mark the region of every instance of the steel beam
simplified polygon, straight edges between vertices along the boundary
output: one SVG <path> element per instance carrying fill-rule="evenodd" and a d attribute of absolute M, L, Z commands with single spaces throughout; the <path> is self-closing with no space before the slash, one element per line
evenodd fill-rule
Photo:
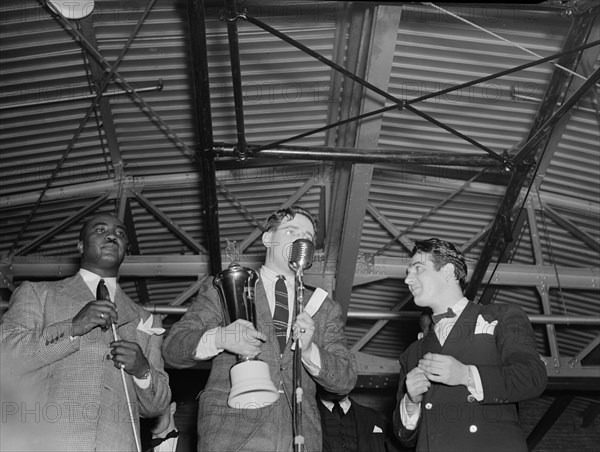
<path fill-rule="evenodd" d="M 205 17 L 205 2 L 201 0 L 187 0 L 188 8 L 193 89 L 194 111 L 197 121 L 198 127 L 196 131 L 199 145 L 196 154 L 200 169 L 202 185 L 201 194 L 204 217 L 206 222 L 207 240 L 210 258 L 210 273 L 215 274 L 221 270 L 220 233 L 218 217 L 218 201 L 216 189 L 216 179 L 214 157 L 207 151 L 213 147 L 213 135 L 208 65 L 208 56 Z"/>
<path fill-rule="evenodd" d="M 512 160 L 514 167 L 506 192 L 502 200 L 492 227 L 466 292 L 467 297 L 474 298 L 496 250 L 504 246 L 509 242 L 510 238 L 503 237 L 505 222 L 509 220 L 511 212 L 515 204 L 520 191 L 524 184 L 532 179 L 536 169 L 534 162 L 544 148 L 540 144 L 547 134 L 580 98 L 584 96 L 600 77 L 600 67 L 554 112 L 554 106 L 567 81 L 563 71 L 558 69 L 554 71 L 546 96 L 526 143 L 522 145 L 518 153 Z M 587 35 L 592 22 L 590 17 L 582 17 L 575 18 L 571 31 L 564 46 L 568 50 L 580 43 Z M 577 54 L 571 54 L 558 61 L 561 66 L 571 68 L 576 67 Z"/>
<path fill-rule="evenodd" d="M 536 287 L 542 285 L 546 287 L 558 287 L 559 281 L 561 289 L 600 291 L 600 268 L 583 268 L 506 264 L 500 264 L 494 274 L 491 284 L 502 286 Z M 127 255 L 120 269 L 120 276 L 161 277 L 177 277 L 192 276 L 196 277 L 200 274 L 209 274 L 209 267 L 206 257 L 201 255 Z M 78 260 L 62 257 L 34 255 L 30 256 L 19 256 L 0 262 L 0 272 L 7 277 L 20 279 L 31 278 L 61 278 L 75 273 L 78 268 Z M 408 264 L 405 259 L 376 258 L 373 265 L 362 263 L 357 265 L 353 283 L 355 286 L 361 284 L 389 278 L 404 280 Z M 305 272 L 305 277 L 321 279 L 329 274 L 328 264 L 324 263 L 320 254 L 316 254 L 312 267 Z M 258 269 L 262 263 L 261 256 L 256 256 L 256 260 L 250 260 L 250 256 L 243 256 L 240 265 Z M 221 260 L 226 260 L 224 255 Z"/>
<path fill-rule="evenodd" d="M 527 438 L 527 446 L 530 451 L 534 450 L 535 448 L 556 421 L 568 406 L 573 399 L 575 395 L 567 394 L 560 394 L 555 400 L 531 432 Z"/>
<path fill-rule="evenodd" d="M 361 149 L 360 145 L 351 148 L 316 146 L 307 147 L 286 145 L 280 145 L 267 148 L 256 145 L 248 144 L 246 150 L 249 156 L 254 158 L 308 160 L 341 161 L 350 161 L 356 163 L 399 163 L 409 165 L 436 165 L 470 167 L 500 167 L 499 161 L 484 154 L 462 153 L 432 152 L 425 150 L 414 151 L 410 150 L 384 149 Z M 238 157 L 238 150 L 235 145 L 224 143 L 216 143 L 213 152 L 219 157 Z"/>

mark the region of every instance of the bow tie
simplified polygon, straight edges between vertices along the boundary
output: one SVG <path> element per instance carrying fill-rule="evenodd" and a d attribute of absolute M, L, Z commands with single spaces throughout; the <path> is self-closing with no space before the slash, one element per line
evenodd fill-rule
<path fill-rule="evenodd" d="M 168 439 L 178 437 L 179 432 L 176 430 L 172 430 L 164 437 L 160 437 L 154 438 L 150 440 L 150 448 L 154 448 L 161 444 Z"/>
<path fill-rule="evenodd" d="M 432 315 L 432 319 L 434 324 L 437 324 L 441 319 L 446 318 L 451 318 L 456 317 L 456 315 L 451 308 L 448 308 L 447 312 L 439 314 L 436 314 Z"/>

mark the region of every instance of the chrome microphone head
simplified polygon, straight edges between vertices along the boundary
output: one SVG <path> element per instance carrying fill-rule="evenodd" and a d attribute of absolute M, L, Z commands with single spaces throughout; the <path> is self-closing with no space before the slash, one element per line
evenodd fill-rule
<path fill-rule="evenodd" d="M 289 261 L 289 265 L 292 270 L 296 271 L 308 269 L 312 264 L 315 248 L 315 246 L 313 242 L 307 239 L 297 239 L 292 244 Z"/>

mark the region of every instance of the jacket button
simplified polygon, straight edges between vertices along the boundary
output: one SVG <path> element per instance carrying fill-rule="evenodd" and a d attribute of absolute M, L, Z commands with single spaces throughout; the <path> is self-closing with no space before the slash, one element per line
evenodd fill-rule
<path fill-rule="evenodd" d="M 475 425 L 471 425 L 469 428 L 470 433 L 476 433 L 477 431 L 477 426 Z"/>
<path fill-rule="evenodd" d="M 429 410 L 432 409 L 432 405 L 433 407 L 432 403 L 426 403 L 425 405 L 425 409 Z"/>

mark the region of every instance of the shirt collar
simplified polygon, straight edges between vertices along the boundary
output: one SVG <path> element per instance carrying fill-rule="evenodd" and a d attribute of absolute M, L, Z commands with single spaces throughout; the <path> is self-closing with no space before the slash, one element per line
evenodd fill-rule
<path fill-rule="evenodd" d="M 275 282 L 277 278 L 278 274 L 269 268 L 263 265 L 260 269 L 260 276 L 263 281 L 264 282 L 268 282 L 272 286 Z"/>
<path fill-rule="evenodd" d="M 351 402 L 349 398 L 345 397 L 343 400 L 339 401 L 339 403 L 344 413 L 347 413 L 351 406 Z M 321 398 L 321 402 L 327 407 L 329 411 L 332 411 L 334 406 L 334 402 L 322 399 Z"/>
<path fill-rule="evenodd" d="M 106 285 L 109 291 L 112 300 L 114 300 L 115 295 L 117 286 L 116 277 L 102 277 L 84 268 L 80 268 L 79 273 L 83 279 L 86 284 L 93 294 L 96 294 L 96 288 L 100 279 L 104 279 Z"/>
<path fill-rule="evenodd" d="M 451 306 L 451 308 L 456 315 L 457 317 L 461 315 L 460 314 L 464 309 L 468 303 L 468 300 L 465 296 L 458 301 L 455 305 Z"/>
<path fill-rule="evenodd" d="M 271 269 L 263 265 L 260 269 L 260 277 L 263 281 L 263 285 L 270 287 L 274 287 L 277 280 L 280 275 Z M 293 290 L 294 286 L 294 276 L 285 275 L 285 281 L 287 288 L 288 286 L 288 291 Z"/>

